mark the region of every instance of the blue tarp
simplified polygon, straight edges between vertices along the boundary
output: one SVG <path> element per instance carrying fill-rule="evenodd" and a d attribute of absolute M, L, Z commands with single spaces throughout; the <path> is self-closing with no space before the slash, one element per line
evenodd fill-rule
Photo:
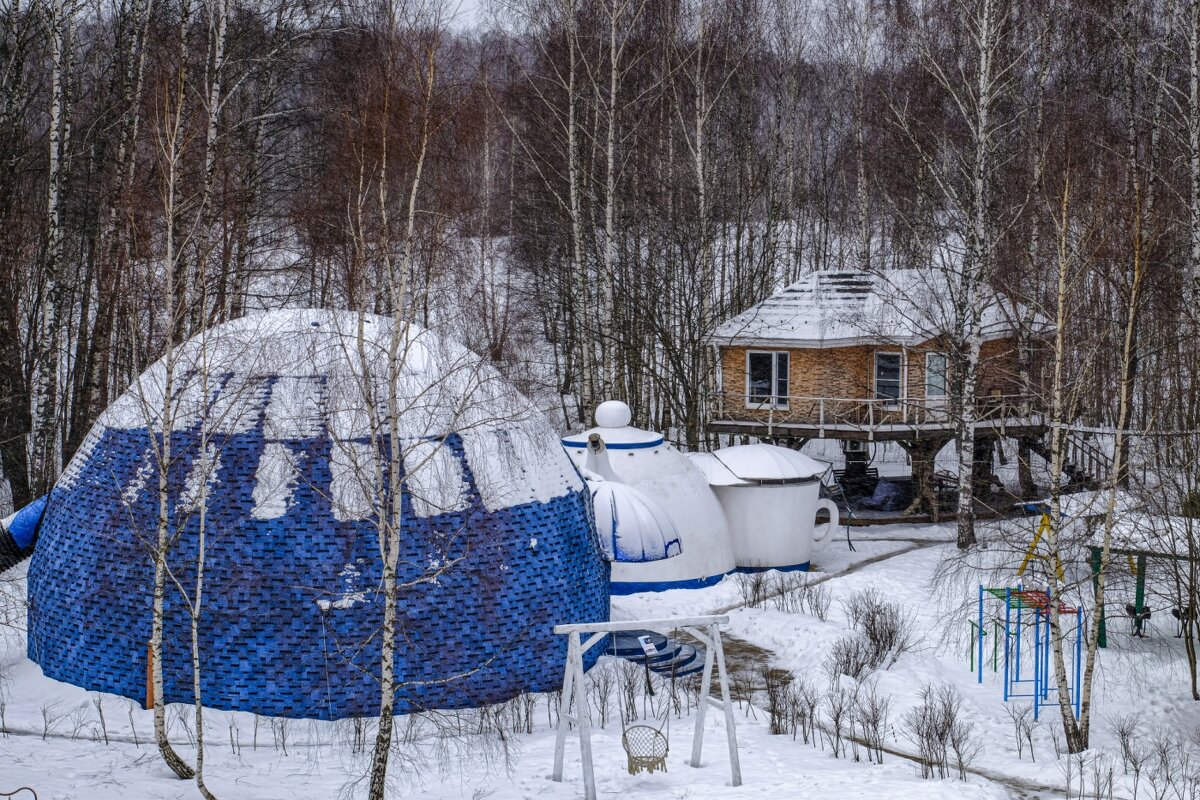
<path fill-rule="evenodd" d="M 32 546 L 36 535 L 37 529 L 47 504 L 47 496 L 42 496 L 17 512 L 12 521 L 6 528 L 18 547 L 24 550 Z"/>
<path fill-rule="evenodd" d="M 903 510 L 912 501 L 911 492 L 907 486 L 881 479 L 876 485 L 873 495 L 862 503 L 863 507 L 884 511 L 896 511 Z"/>

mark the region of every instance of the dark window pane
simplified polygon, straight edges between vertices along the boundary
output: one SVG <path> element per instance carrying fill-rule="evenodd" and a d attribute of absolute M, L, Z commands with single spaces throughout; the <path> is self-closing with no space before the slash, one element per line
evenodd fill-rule
<path fill-rule="evenodd" d="M 752 353 L 748 355 L 749 381 L 749 397 L 752 402 L 769 402 L 771 397 L 772 382 L 773 378 L 772 371 L 772 358 L 770 353 Z"/>
<path fill-rule="evenodd" d="M 901 356 L 897 354 L 875 354 L 875 392 L 877 398 L 892 401 L 898 401 L 901 395 Z"/>
<path fill-rule="evenodd" d="M 900 396 L 900 387 L 898 383 L 891 383 L 879 382 L 876 387 L 876 395 L 878 399 L 897 401 Z"/>
<path fill-rule="evenodd" d="M 776 354 L 775 363 L 776 367 L 775 376 L 775 390 L 776 402 L 782 403 L 789 393 L 788 389 L 789 371 L 789 354 L 785 352 Z"/>

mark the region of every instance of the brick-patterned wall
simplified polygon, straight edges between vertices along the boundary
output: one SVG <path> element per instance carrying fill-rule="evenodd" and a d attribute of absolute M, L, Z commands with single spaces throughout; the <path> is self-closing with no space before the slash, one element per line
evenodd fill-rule
<path fill-rule="evenodd" d="M 900 353 L 902 348 L 888 345 L 860 345 L 849 347 L 816 349 L 780 348 L 790 353 L 789 395 L 795 397 L 813 397 L 863 399 L 874 397 L 873 376 L 875 352 Z M 1011 339 L 985 342 L 981 351 L 981 366 L 978 396 L 987 397 L 994 394 L 1013 395 L 1020 393 L 1015 346 Z M 766 347 L 731 346 L 721 348 L 722 378 L 727 412 L 737 413 L 739 397 L 743 411 L 746 392 L 746 355 L 748 351 L 771 350 Z M 934 341 L 907 349 L 906 397 L 923 399 L 925 388 L 925 354 L 941 350 Z M 763 412 L 746 411 L 748 417 Z"/>
<path fill-rule="evenodd" d="M 377 713 L 381 606 L 378 544 L 372 519 L 342 520 L 333 510 L 330 466 L 335 442 L 330 435 L 283 440 L 302 468 L 284 515 L 265 520 L 254 513 L 255 473 L 266 443 L 262 419 L 251 431 L 211 438 L 219 464 L 207 513 L 204 606 L 200 638 L 204 703 L 211 707 L 277 716 L 328 719 Z M 450 434 L 443 444 L 461 467 L 468 493 L 464 510 L 418 518 L 405 491 L 399 580 L 414 583 L 433 559 L 457 560 L 438 580 L 402 590 L 396 641 L 397 713 L 433 708 L 459 708 L 503 701 L 525 691 L 552 691 L 560 685 L 567 641 L 551 632 L 553 624 L 607 620 L 609 608 L 608 567 L 600 556 L 587 490 L 490 511 L 486 508 L 460 435 Z M 158 502 L 155 477 L 138 476 L 152 446 L 149 432 L 96 426 L 97 441 L 70 482 L 63 482 L 52 492 L 29 573 L 29 656 L 49 676 L 87 689 L 115 693 L 140 701 L 144 697 L 153 571 L 147 544 L 153 540 Z M 164 700 L 192 702 L 189 616 L 176 590 L 167 589 L 163 654 Z M 179 537 L 168 557 L 182 586 L 194 586 L 198 532 L 196 514 L 173 514 Z M 201 447 L 194 429 L 172 432 L 171 504 L 175 509 Z M 565 453 L 544 453 L 571 471 Z"/>

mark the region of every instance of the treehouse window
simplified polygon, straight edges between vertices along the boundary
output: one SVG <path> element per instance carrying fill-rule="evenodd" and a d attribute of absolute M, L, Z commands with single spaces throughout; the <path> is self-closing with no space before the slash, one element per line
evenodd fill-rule
<path fill-rule="evenodd" d="M 902 355 L 898 353 L 875 353 L 875 395 L 877 399 L 885 401 L 885 405 L 890 406 L 898 405 L 902 392 Z"/>
<path fill-rule="evenodd" d="M 926 354 L 925 394 L 927 398 L 944 398 L 947 394 L 947 357 L 945 353 L 931 353 Z"/>
<path fill-rule="evenodd" d="M 789 364 L 789 352 L 748 352 L 747 357 L 747 398 L 750 405 L 766 405 L 778 407 L 787 407 Z"/>

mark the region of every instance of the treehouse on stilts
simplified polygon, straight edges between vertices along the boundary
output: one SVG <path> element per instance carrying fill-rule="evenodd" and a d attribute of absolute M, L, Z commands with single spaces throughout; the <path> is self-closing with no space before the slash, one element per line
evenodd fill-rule
<path fill-rule="evenodd" d="M 954 437 L 964 414 L 955 400 L 955 363 L 961 359 L 962 339 L 955 336 L 953 295 L 941 270 L 904 269 L 871 273 L 855 271 L 816 271 L 721 325 L 713 336 L 718 390 L 711 428 L 713 432 L 759 438 L 798 449 L 812 439 L 838 439 L 846 459 L 840 483 L 848 495 L 871 495 L 878 479 L 869 466 L 877 443 L 894 442 L 905 450 L 911 463 L 911 503 L 903 510 L 938 517 L 940 491 L 953 490 L 953 479 L 935 474 L 934 458 Z M 978 378 L 972 398 L 977 490 L 985 496 L 995 483 L 992 455 L 998 438 L 1018 437 L 1039 449 L 1047 428 L 1041 393 L 1033 382 L 1050 323 L 989 289 L 982 317 Z"/>

